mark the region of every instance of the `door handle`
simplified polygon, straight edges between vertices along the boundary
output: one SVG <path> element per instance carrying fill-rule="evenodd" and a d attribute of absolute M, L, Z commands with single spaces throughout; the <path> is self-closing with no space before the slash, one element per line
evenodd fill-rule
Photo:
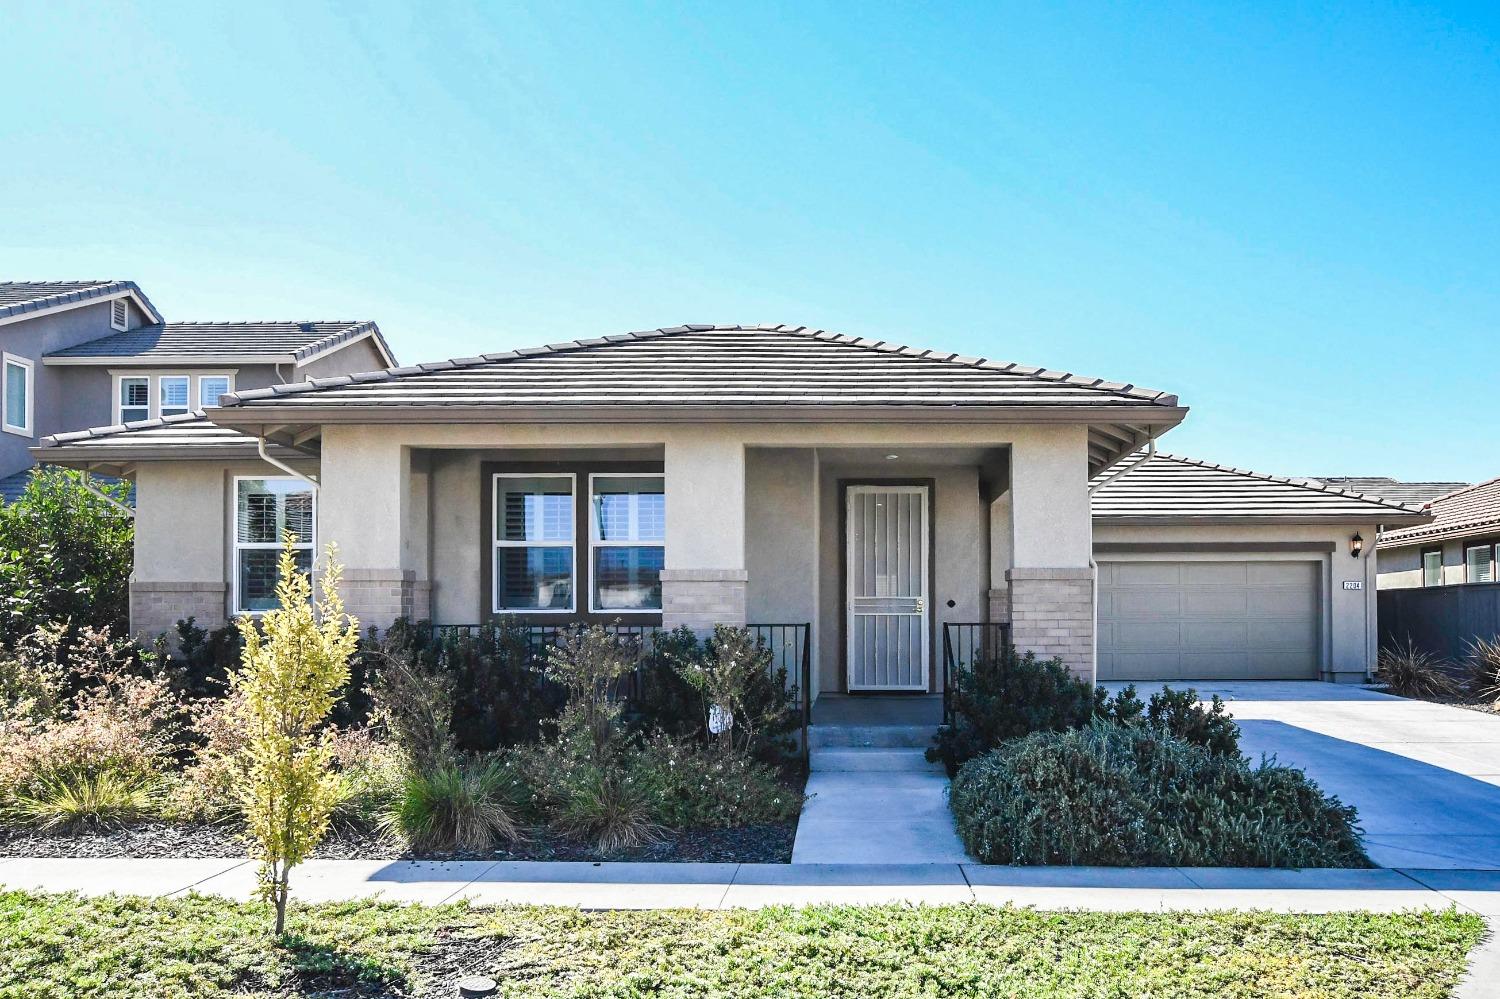
<path fill-rule="evenodd" d="M 916 609 L 919 613 L 925 611 L 925 598 L 919 597 L 916 600 Z"/>

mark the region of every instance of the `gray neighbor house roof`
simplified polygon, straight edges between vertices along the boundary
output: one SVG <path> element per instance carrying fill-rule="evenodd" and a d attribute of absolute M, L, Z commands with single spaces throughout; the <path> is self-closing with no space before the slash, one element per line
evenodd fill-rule
<path fill-rule="evenodd" d="M 93 301 L 131 295 L 151 318 L 160 321 L 162 317 L 135 282 L 119 280 L 74 280 L 70 281 L 0 281 L 0 323 L 26 318 L 30 314 L 87 304 Z"/>
<path fill-rule="evenodd" d="M 1105 483 L 1106 476 L 1096 476 L 1092 507 L 1095 520 L 1118 524 L 1151 524 L 1167 522 L 1236 523 L 1334 523 L 1369 522 L 1391 524 L 1421 524 L 1431 518 L 1418 507 L 1300 479 L 1273 476 L 1184 457 L 1159 453 L 1148 460 L 1142 455 L 1128 473 Z"/>
<path fill-rule="evenodd" d="M 1390 477 L 1368 476 L 1311 476 L 1308 481 L 1409 504 L 1423 504 L 1438 497 L 1468 486 L 1468 482 L 1403 482 Z"/>
<path fill-rule="evenodd" d="M 1431 501 L 1427 506 L 1435 519 L 1429 524 L 1388 532 L 1381 537 L 1380 548 L 1392 548 L 1451 538 L 1461 538 L 1500 533 L 1500 477 L 1456 490 Z"/>
<path fill-rule="evenodd" d="M 106 364 L 159 363 L 170 360 L 231 361 L 269 363 L 297 363 L 369 336 L 389 363 L 395 363 L 389 347 L 374 321 L 267 321 L 263 322 L 172 322 L 138 327 L 47 354 L 44 359 L 45 364 Z"/>
<path fill-rule="evenodd" d="M 258 458 L 257 438 L 236 430 L 217 426 L 209 421 L 201 410 L 194 413 L 155 418 L 131 423 L 47 436 L 32 451 L 42 463 L 111 470 L 120 470 L 133 461 L 158 459 L 179 460 Z M 268 451 L 282 461 L 307 456 L 289 448 L 272 445 Z"/>

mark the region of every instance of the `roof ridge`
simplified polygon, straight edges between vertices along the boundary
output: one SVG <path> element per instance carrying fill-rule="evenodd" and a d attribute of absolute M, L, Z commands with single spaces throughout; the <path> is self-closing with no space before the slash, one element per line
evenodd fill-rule
<path fill-rule="evenodd" d="M 151 324 L 147 326 L 193 326 L 226 325 L 335 325 L 345 328 L 374 322 L 374 320 L 322 319 L 303 319 L 268 320 L 182 320 Z"/>
<path fill-rule="evenodd" d="M 1457 496 L 1464 493 L 1500 483 L 1500 475 L 1490 479 L 1470 484 L 1436 497 L 1428 501 L 1428 505 Z"/>
<path fill-rule="evenodd" d="M 738 332 L 779 333 L 856 346 L 882 353 L 938 360 L 973 367 L 1062 382 L 1108 394 L 1140 398 L 1162 406 L 1179 406 L 1178 396 L 1161 391 L 1036 367 L 914 347 L 803 326 L 764 323 L 760 324 L 691 324 L 635 331 L 487 353 L 476 356 L 428 362 L 354 375 L 339 375 L 226 395 L 228 407 L 239 405 L 241 401 L 304 393 L 359 382 L 395 380 L 438 371 L 471 368 L 550 353 L 563 354 L 594 350 L 625 341 L 646 340 L 706 332 Z"/>
<path fill-rule="evenodd" d="M 82 303 L 110 292 L 117 293 L 110 297 L 118 297 L 119 293 L 133 294 L 144 307 L 148 317 L 160 317 L 159 312 L 135 281 L 127 279 L 117 279 L 103 280 L 88 279 L 77 281 L 28 281 L 0 282 L 0 284 L 43 287 L 61 285 L 80 285 L 72 288 L 56 290 L 51 294 L 16 302 L 0 305 L 0 317 L 22 316 L 57 305 L 62 305 L 71 302 Z"/>
<path fill-rule="evenodd" d="M 1315 491 L 1350 497 L 1405 512 L 1423 513 L 1423 507 L 1411 505 L 1403 502 L 1328 485 L 1319 481 L 1279 476 L 1170 453 L 1158 452 L 1154 457 L 1190 465 L 1222 471 L 1253 479 L 1290 485 Z"/>

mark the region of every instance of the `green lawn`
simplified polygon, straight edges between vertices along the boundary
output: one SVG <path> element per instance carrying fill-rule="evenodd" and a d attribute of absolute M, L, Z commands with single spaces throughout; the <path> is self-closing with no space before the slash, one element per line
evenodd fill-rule
<path fill-rule="evenodd" d="M 458 975 L 479 972 L 501 979 L 503 995 L 515 997 L 860 997 L 931 996 L 1206 997 L 1435 997 L 1449 994 L 1484 926 L 1478 916 L 1436 913 L 1295 916 L 1254 913 L 1178 914 L 1045 913 L 978 906 L 769 909 L 710 913 L 686 911 L 585 913 L 553 908 L 468 909 L 349 903 L 296 909 L 286 947 L 269 944 L 263 907 L 197 897 L 170 901 L 0 892 L 0 997 L 307 995 L 452 996 Z"/>

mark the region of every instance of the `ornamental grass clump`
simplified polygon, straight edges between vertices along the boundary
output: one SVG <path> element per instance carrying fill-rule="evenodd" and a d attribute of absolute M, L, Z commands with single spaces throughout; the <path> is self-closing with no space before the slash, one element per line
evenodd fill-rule
<path fill-rule="evenodd" d="M 1500 634 L 1490 639 L 1476 638 L 1468 643 L 1468 653 L 1465 663 L 1468 673 L 1470 690 L 1474 696 L 1487 701 L 1500 702 Z"/>
<path fill-rule="evenodd" d="M 293 536 L 289 531 L 278 561 L 277 606 L 265 612 L 259 624 L 247 614 L 238 621 L 244 641 L 241 668 L 230 676 L 232 688 L 239 696 L 238 719 L 244 733 L 245 768 L 238 787 L 250 842 L 261 863 L 261 894 L 275 907 L 275 934 L 283 935 L 291 869 L 307 857 L 321 840 L 340 797 L 340 780 L 333 768 L 332 740 L 324 725 L 349 677 L 349 661 L 360 643 L 357 622 L 345 613 L 338 589 L 342 571 L 329 545 L 317 598 L 309 575 L 297 570 Z"/>
<path fill-rule="evenodd" d="M 1462 692 L 1462 686 L 1451 673 L 1445 660 L 1419 647 L 1408 637 L 1404 642 L 1380 648 L 1375 673 L 1376 682 L 1385 684 L 1391 693 L 1404 697 L 1423 699 L 1441 699 L 1458 697 Z"/>
<path fill-rule="evenodd" d="M 1031 865 L 1315 867 L 1370 867 L 1361 846 L 1356 810 L 1323 793 L 1302 771 L 1266 763 L 1256 766 L 1237 753 L 1219 753 L 1184 741 L 1152 726 L 1130 728 L 1102 722 L 1064 733 L 1044 732 L 1014 740 L 963 765 L 952 785 L 951 803 L 960 835 L 969 852 L 984 863 Z"/>

